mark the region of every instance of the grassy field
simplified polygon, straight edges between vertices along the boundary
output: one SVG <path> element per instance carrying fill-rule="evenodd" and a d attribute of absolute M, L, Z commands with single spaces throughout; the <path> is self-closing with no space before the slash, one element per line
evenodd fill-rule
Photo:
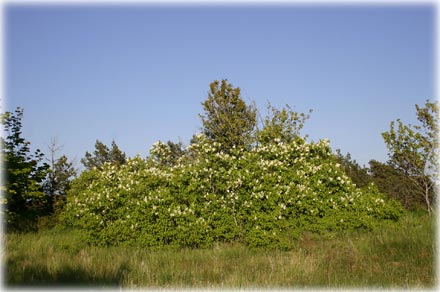
<path fill-rule="evenodd" d="M 323 237 L 307 234 L 297 241 L 295 248 L 289 251 L 252 249 L 239 244 L 221 244 L 209 249 L 150 250 L 141 248 L 99 247 L 88 246 L 82 241 L 77 230 L 49 230 L 31 234 L 8 234 L 5 238 L 4 268 L 5 274 L 5 283 L 7 287 L 57 287 L 61 286 L 114 287 L 134 288 L 138 287 L 163 288 L 306 288 L 314 287 L 331 288 L 435 288 L 435 239 L 434 220 L 426 215 L 410 213 L 397 223 L 385 225 L 375 231 L 341 235 L 330 235 Z"/>

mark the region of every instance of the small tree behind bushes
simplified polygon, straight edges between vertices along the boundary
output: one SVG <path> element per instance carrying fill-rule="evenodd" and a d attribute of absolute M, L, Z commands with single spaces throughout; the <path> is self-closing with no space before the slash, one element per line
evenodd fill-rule
<path fill-rule="evenodd" d="M 111 149 L 99 140 L 96 140 L 95 145 L 95 150 L 92 154 L 87 151 L 84 158 L 81 159 L 81 163 L 83 164 L 86 169 L 90 169 L 94 168 L 102 169 L 104 163 L 108 162 L 113 164 L 120 165 L 124 164 L 126 160 L 126 156 L 124 152 L 121 151 L 114 140 L 112 142 Z"/>
<path fill-rule="evenodd" d="M 228 151 L 234 147 L 246 147 L 252 144 L 253 140 L 253 134 L 255 130 L 257 122 L 256 117 L 256 107 L 247 105 L 241 97 L 241 91 L 239 87 L 234 88 L 232 84 L 227 82 L 227 80 L 220 81 L 215 81 L 210 84 L 210 90 L 208 93 L 208 97 L 202 104 L 205 114 L 200 116 L 203 125 L 202 130 L 207 138 L 220 144 L 224 151 Z"/>
<path fill-rule="evenodd" d="M 423 196 L 420 196 L 412 181 L 402 172 L 387 163 L 383 163 L 373 160 L 369 161 L 369 171 L 371 179 L 381 192 L 388 194 L 388 196 L 397 200 L 408 210 L 412 210 L 425 207 L 425 203 Z"/>
<path fill-rule="evenodd" d="M 372 182 L 372 178 L 369 173 L 369 169 L 365 167 L 358 164 L 357 161 L 352 159 L 350 153 L 347 153 L 345 156 L 342 154 L 340 149 L 337 149 L 335 155 L 336 159 L 341 165 L 345 172 L 356 186 L 360 187 L 364 187 Z"/>
<path fill-rule="evenodd" d="M 388 198 L 392 198 L 400 202 L 405 209 L 412 210 L 424 208 L 425 202 L 424 198 L 420 194 L 409 177 L 404 173 L 389 163 L 383 163 L 372 159 L 369 163 L 369 167 L 359 165 L 356 161 L 352 159 L 350 153 L 348 153 L 344 156 L 339 149 L 337 149 L 335 155 L 337 161 L 341 166 L 346 174 L 352 181 L 355 185 L 362 188 L 373 182 L 380 192 L 386 194 Z M 430 194 L 431 199 L 434 194 Z"/>

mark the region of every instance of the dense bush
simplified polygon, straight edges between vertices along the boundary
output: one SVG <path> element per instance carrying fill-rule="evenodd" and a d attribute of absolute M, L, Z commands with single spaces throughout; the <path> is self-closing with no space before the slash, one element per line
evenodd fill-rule
<path fill-rule="evenodd" d="M 65 222 L 85 229 L 89 242 L 100 245 L 185 246 L 208 246 L 217 241 L 240 241 L 252 246 L 289 247 L 294 239 L 303 231 L 317 232 L 351 230 L 362 228 L 371 229 L 379 220 L 387 219 L 397 220 L 404 210 L 398 202 L 389 200 L 372 185 L 359 190 L 350 180 L 336 161 L 327 140 L 322 140 L 317 143 L 308 143 L 299 138 L 287 143 L 278 140 L 264 145 L 256 146 L 250 150 L 234 148 L 228 153 L 223 152 L 220 144 L 207 139 L 200 134 L 174 165 L 167 164 L 171 152 L 168 145 L 160 142 L 154 144 L 147 159 L 137 157 L 127 160 L 126 164 L 120 166 L 105 164 L 102 170 L 93 169 L 86 171 L 73 183 L 70 197 L 65 210 Z"/>

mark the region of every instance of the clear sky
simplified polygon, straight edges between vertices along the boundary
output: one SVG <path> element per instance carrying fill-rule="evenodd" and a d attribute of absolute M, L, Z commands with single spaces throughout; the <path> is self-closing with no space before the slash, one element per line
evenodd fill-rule
<path fill-rule="evenodd" d="M 332 148 L 348 152 L 362 165 L 372 159 L 387 161 L 387 150 L 380 133 L 389 129 L 389 123 L 400 117 L 406 124 L 415 122 L 415 104 L 423 105 L 426 99 L 435 100 L 435 5 L 310 5 L 180 5 L 94 5 L 9 5 L 5 7 L 5 27 L 4 42 L 6 110 L 13 111 L 17 106 L 24 107 L 23 134 L 34 149 L 38 148 L 47 153 L 51 137 L 64 146 L 62 153 L 75 160 L 77 168 L 86 151 L 93 152 L 96 138 L 108 145 L 114 140 L 129 157 L 139 154 L 145 157 L 154 141 L 181 140 L 187 144 L 193 134 L 200 130 L 201 124 L 198 114 L 203 113 L 201 102 L 206 99 L 211 81 L 227 78 L 234 86 L 239 86 L 246 101 L 254 100 L 264 116 L 267 100 L 277 107 L 288 104 L 298 111 L 314 110 L 303 131 L 313 141 L 329 137 Z"/>

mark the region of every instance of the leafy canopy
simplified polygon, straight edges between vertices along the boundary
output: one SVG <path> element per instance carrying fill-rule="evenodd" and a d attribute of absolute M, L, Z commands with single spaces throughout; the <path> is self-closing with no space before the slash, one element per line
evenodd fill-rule
<path fill-rule="evenodd" d="M 389 151 L 389 164 L 403 173 L 411 180 L 418 191 L 417 192 L 420 196 L 424 196 L 427 209 L 431 214 L 432 209 L 431 204 L 431 200 L 429 196 L 435 186 L 436 180 L 439 174 L 439 146 L 438 129 L 439 113 L 438 102 L 432 102 L 426 101 L 425 107 L 416 106 L 416 111 L 419 125 L 406 125 L 399 119 L 391 122 L 389 131 L 382 133 L 383 138 Z"/>
<path fill-rule="evenodd" d="M 257 132 L 257 136 L 258 142 L 264 144 L 268 144 L 272 142 L 276 139 L 285 142 L 291 142 L 296 139 L 302 137 L 300 133 L 306 121 L 311 115 L 303 113 L 294 112 L 288 104 L 280 110 L 268 104 L 267 108 L 268 110 L 268 114 L 265 119 L 263 124 L 263 128 Z M 313 112 L 309 109 L 309 113 Z"/>

